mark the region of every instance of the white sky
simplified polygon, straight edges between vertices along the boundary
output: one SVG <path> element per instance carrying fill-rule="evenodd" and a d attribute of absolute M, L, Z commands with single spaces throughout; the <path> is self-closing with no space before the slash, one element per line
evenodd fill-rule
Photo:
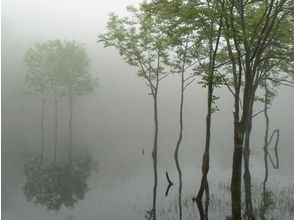
<path fill-rule="evenodd" d="M 121 15 L 125 13 L 126 7 L 131 4 L 136 5 L 140 0 L 111 0 L 107 1 L 97 0 L 4 0 L 2 3 L 2 19 L 8 20 L 10 27 L 15 34 L 30 37 L 51 38 L 66 38 L 79 40 L 80 39 L 89 39 L 89 35 L 96 35 L 104 29 L 107 21 L 107 14 L 112 11 Z"/>

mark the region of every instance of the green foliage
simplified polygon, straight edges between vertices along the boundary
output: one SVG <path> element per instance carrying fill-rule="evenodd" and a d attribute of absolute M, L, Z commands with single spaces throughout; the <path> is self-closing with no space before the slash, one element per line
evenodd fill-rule
<path fill-rule="evenodd" d="M 107 24 L 107 32 L 99 35 L 98 42 L 103 43 L 104 47 L 112 46 L 118 49 L 125 62 L 138 68 L 138 76 L 143 78 L 147 81 L 153 92 L 153 94 L 160 76 L 167 75 L 166 68 L 169 64 L 168 43 L 167 36 L 163 30 L 163 24 L 161 24 L 156 16 L 147 15 L 140 10 L 130 6 L 128 10 L 132 16 L 121 18 L 113 13 L 109 13 L 109 20 Z"/>
<path fill-rule="evenodd" d="M 94 90 L 97 85 L 97 80 L 92 77 L 88 70 L 90 61 L 84 48 L 82 45 L 74 41 L 49 40 L 45 42 L 37 44 L 26 52 L 24 59 L 24 61 L 28 69 L 26 77 L 26 81 L 29 87 L 36 93 L 43 93 L 55 83 L 61 88 L 62 94 L 69 92 L 69 87 L 74 96 L 84 95 Z"/>
<path fill-rule="evenodd" d="M 97 79 L 94 79 L 90 73 L 89 70 L 90 59 L 89 59 L 84 47 L 80 44 L 74 41 L 63 41 L 60 48 L 58 52 L 60 71 L 57 77 L 59 84 L 63 87 L 67 88 L 69 95 L 72 95 L 74 97 L 85 95 L 94 90 L 97 85 Z"/>
<path fill-rule="evenodd" d="M 52 77 L 56 71 L 56 62 L 55 55 L 56 51 L 60 45 L 60 41 L 49 41 L 42 43 L 38 43 L 32 48 L 28 49 L 24 57 L 24 61 L 27 67 L 26 81 L 28 85 L 34 92 L 39 93 L 44 93 L 46 88 L 48 88 L 49 83 Z"/>

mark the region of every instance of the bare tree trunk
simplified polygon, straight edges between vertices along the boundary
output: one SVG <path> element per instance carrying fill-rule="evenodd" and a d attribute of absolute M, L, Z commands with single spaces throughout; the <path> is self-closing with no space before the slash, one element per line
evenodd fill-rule
<path fill-rule="evenodd" d="M 269 143 L 268 143 L 269 125 L 269 119 L 267 111 L 268 107 L 268 98 L 267 85 L 266 80 L 264 80 L 265 86 L 265 92 L 264 109 L 264 113 L 266 125 L 264 140 L 264 148 L 263 146 L 264 154 L 265 172 L 265 174 L 263 184 L 263 205 L 261 211 L 261 215 L 262 219 L 265 219 L 266 207 L 267 199 L 267 195 L 266 197 L 267 191 L 266 186 L 268 179 L 268 172 L 269 174 L 268 167 L 268 147 Z"/>
<path fill-rule="evenodd" d="M 233 156 L 233 166 L 232 173 L 231 186 L 232 206 L 232 215 L 234 220 L 241 220 L 241 185 L 242 165 L 242 153 L 243 137 L 243 133 L 239 130 L 241 129 L 237 128 L 235 134 L 235 144 Z"/>
<path fill-rule="evenodd" d="M 207 176 L 209 169 L 209 160 L 210 136 L 211 121 L 212 107 L 212 101 L 213 87 L 212 83 L 209 83 L 208 88 L 208 92 L 207 107 L 208 107 L 206 119 L 206 141 L 205 148 L 202 160 L 202 173 L 201 184 L 198 193 L 196 197 L 196 201 L 199 211 L 201 220 L 205 220 L 205 215 L 202 202 L 202 199 L 204 191 L 208 186 Z"/>
<path fill-rule="evenodd" d="M 69 151 L 68 160 L 70 164 L 72 160 L 73 141 L 73 129 L 72 125 L 73 115 L 73 100 L 72 87 L 70 87 L 69 96 L 70 111 L 69 120 L 69 143 L 70 141 L 69 146 Z"/>
<path fill-rule="evenodd" d="M 210 157 L 210 150 L 211 128 L 211 124 L 212 108 L 213 100 L 214 80 L 215 62 L 219 44 L 222 29 L 223 25 L 223 18 L 221 17 L 218 30 L 218 35 L 215 44 L 215 48 L 213 48 L 213 40 L 212 36 L 209 40 L 209 48 L 210 46 L 208 77 L 208 93 L 207 104 L 206 127 L 206 134 L 205 149 L 203 154 L 202 163 L 202 173 L 201 184 L 198 192 L 196 197 L 196 201 L 200 215 L 201 220 L 208 219 L 209 192 L 209 189 L 207 177 L 209 171 Z M 204 191 L 206 191 L 205 212 L 203 208 L 202 199 Z M 213 25 L 214 27 L 213 21 L 211 21 L 211 31 L 213 31 Z M 223 8 L 223 2 L 222 5 Z"/>
<path fill-rule="evenodd" d="M 232 218 L 235 220 L 241 220 L 241 191 L 242 169 L 242 162 L 243 150 L 244 136 L 247 135 L 247 142 L 245 145 L 246 149 L 244 154 L 246 158 L 245 165 L 245 178 L 249 183 L 249 185 L 245 186 L 248 191 L 247 192 L 249 208 L 250 204 L 251 184 L 251 179 L 249 169 L 249 156 L 250 152 L 249 149 L 250 139 L 250 135 L 252 124 L 252 111 L 254 99 L 255 91 L 256 88 L 253 85 L 253 80 L 251 76 L 251 72 L 245 72 L 245 84 L 244 88 L 242 116 L 241 120 L 239 120 L 239 106 L 240 108 L 239 100 L 239 89 L 235 93 L 235 101 L 234 124 L 234 143 L 233 164 L 231 184 L 232 213 Z"/>
<path fill-rule="evenodd" d="M 255 93 L 254 78 L 252 78 L 252 71 L 249 69 L 250 63 L 246 63 L 247 68 L 244 73 L 245 77 L 242 114 L 241 120 L 239 119 L 240 101 L 239 97 L 240 93 L 242 72 L 242 64 L 239 60 L 239 86 L 235 90 L 235 97 L 234 128 L 234 142 L 233 165 L 231 183 L 231 188 L 232 210 L 232 218 L 235 220 L 241 220 L 241 191 L 242 169 L 242 164 L 243 148 L 244 138 L 246 131 L 251 125 L 252 117 L 251 118 L 252 112 L 251 108 L 253 108 L 254 97 Z M 250 138 L 250 133 L 247 134 L 249 139 Z M 246 178 L 249 176 L 246 173 Z M 250 140 L 248 139 L 248 145 Z M 246 153 L 249 153 L 248 149 Z M 249 162 L 249 156 L 248 158 L 248 164 Z"/>
<path fill-rule="evenodd" d="M 265 170 L 265 176 L 263 184 L 264 185 L 264 189 L 266 188 L 266 184 L 268 179 L 268 148 L 269 142 L 268 144 L 269 127 L 269 117 L 267 112 L 268 106 L 268 96 L 267 83 L 265 79 L 264 81 L 265 85 L 265 92 L 264 109 L 264 114 L 266 123 L 266 127 L 264 139 L 264 152 Z"/>
<path fill-rule="evenodd" d="M 184 94 L 184 68 L 182 69 L 181 78 L 181 89 L 180 108 L 180 127 L 179 136 L 177 141 L 176 148 L 174 153 L 174 157 L 179 177 L 179 189 L 178 193 L 179 205 L 179 219 L 182 220 L 182 198 L 181 200 L 182 194 L 182 173 L 179 162 L 178 154 L 180 146 L 182 140 L 183 132 L 183 112 Z M 185 65 L 184 63 L 183 66 Z M 185 64 L 185 61 L 184 62 Z"/>
<path fill-rule="evenodd" d="M 153 161 L 154 177 L 153 196 L 153 210 L 152 208 L 153 219 L 156 220 L 156 207 L 157 189 L 158 178 L 157 163 L 157 158 L 158 140 L 158 111 L 157 94 L 157 88 L 153 97 L 154 105 L 154 127 L 155 125 L 154 135 L 153 148 L 152 155 Z"/>
<path fill-rule="evenodd" d="M 54 86 L 54 99 L 55 115 L 55 121 L 54 125 L 55 123 L 54 136 L 54 162 L 56 165 L 57 155 L 57 143 L 58 135 L 57 137 L 58 131 L 58 108 L 57 91 L 57 85 L 55 81 Z"/>
<path fill-rule="evenodd" d="M 253 212 L 252 200 L 251 183 L 251 178 L 249 165 L 250 157 L 250 138 L 252 127 L 252 120 L 253 104 L 254 100 L 252 100 L 250 105 L 250 109 L 248 113 L 247 125 L 246 126 L 245 139 L 243 155 L 244 163 L 244 177 L 243 175 L 245 190 L 245 218 L 249 220 L 254 220 L 255 218 Z"/>
<path fill-rule="evenodd" d="M 279 169 L 279 161 L 278 150 L 279 138 L 280 134 L 279 133 L 279 129 L 275 129 L 272 133 L 272 134 L 269 140 L 269 123 L 268 108 L 268 104 L 269 100 L 268 95 L 267 83 L 265 79 L 265 97 L 264 110 L 264 114 L 266 122 L 265 136 L 264 139 L 264 154 L 265 168 L 265 172 L 264 185 L 266 184 L 268 177 L 268 158 L 269 158 L 273 168 L 275 169 Z M 273 139 L 275 134 L 276 134 L 276 138 L 275 147 L 274 147 L 276 163 L 275 164 L 268 150 L 268 148 L 271 143 L 272 139 Z"/>
<path fill-rule="evenodd" d="M 233 220 L 241 220 L 241 186 L 242 164 L 242 155 L 243 145 L 244 135 L 244 131 L 240 122 L 239 117 L 239 91 L 237 87 L 235 94 L 235 102 L 234 123 L 234 142 L 233 163 L 232 171 L 231 184 L 231 198 L 232 212 L 232 216 Z"/>
<path fill-rule="evenodd" d="M 205 220 L 206 220 L 210 219 L 208 217 L 208 211 L 210 198 L 210 194 L 208 181 L 207 180 L 205 187 L 205 208 L 204 212 L 205 216 Z"/>
<path fill-rule="evenodd" d="M 44 156 L 45 142 L 44 125 L 45 109 L 45 103 L 46 105 L 44 94 L 44 89 L 42 92 L 42 103 L 41 118 L 41 143 L 42 141 L 41 150 L 41 159 L 43 162 Z"/>

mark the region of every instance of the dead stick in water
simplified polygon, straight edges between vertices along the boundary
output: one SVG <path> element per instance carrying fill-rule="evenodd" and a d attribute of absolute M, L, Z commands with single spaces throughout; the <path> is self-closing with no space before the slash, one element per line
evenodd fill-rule
<path fill-rule="evenodd" d="M 173 184 L 174 186 L 174 184 L 170 179 L 167 171 L 166 173 L 166 177 L 169 184 L 166 191 L 165 196 L 167 196 L 170 189 Z"/>

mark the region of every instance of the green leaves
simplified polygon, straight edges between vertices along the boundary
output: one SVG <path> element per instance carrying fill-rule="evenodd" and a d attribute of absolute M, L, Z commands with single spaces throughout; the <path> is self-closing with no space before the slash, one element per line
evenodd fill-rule
<path fill-rule="evenodd" d="M 113 13 L 109 13 L 109 20 L 107 24 L 107 32 L 98 36 L 98 42 L 100 42 L 106 47 L 112 46 L 117 48 L 124 61 L 130 65 L 137 67 L 137 71 L 138 76 L 144 78 L 152 89 L 156 88 L 157 83 L 160 79 L 160 75 L 167 75 L 166 68 L 169 64 L 170 59 L 168 49 L 169 51 L 168 39 L 167 35 L 164 31 L 164 24 L 161 23 L 156 16 L 149 14 L 143 12 L 141 8 L 138 9 L 130 5 L 127 9 L 130 13 L 129 17 L 120 18 Z"/>
<path fill-rule="evenodd" d="M 49 40 L 45 42 L 37 44 L 26 52 L 24 59 L 28 69 L 26 77 L 26 81 L 30 88 L 31 88 L 37 93 L 44 93 L 46 89 L 50 88 L 53 84 L 57 83 L 57 84 L 61 90 L 60 94 L 64 94 L 68 93 L 69 88 L 72 90 L 73 96 L 77 96 L 86 94 L 94 90 L 97 85 L 97 80 L 93 78 L 88 69 L 90 61 L 84 48 L 82 45 L 74 41 Z"/>

